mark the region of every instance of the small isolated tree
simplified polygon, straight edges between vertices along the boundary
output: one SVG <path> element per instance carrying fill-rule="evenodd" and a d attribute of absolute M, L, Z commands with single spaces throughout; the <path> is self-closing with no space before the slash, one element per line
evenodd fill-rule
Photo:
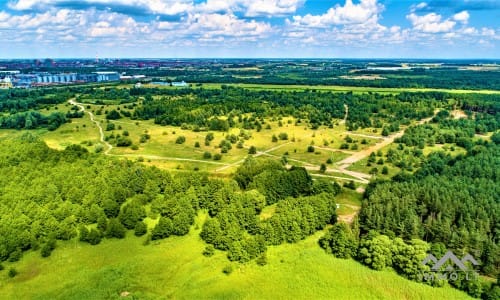
<path fill-rule="evenodd" d="M 16 275 L 17 277 L 18 271 L 14 268 L 10 268 L 8 272 L 8 276 L 11 278 L 15 277 Z"/>
<path fill-rule="evenodd" d="M 233 268 L 232 265 L 228 265 L 224 267 L 222 271 L 224 274 L 228 275 L 232 273 L 233 272 Z"/>
<path fill-rule="evenodd" d="M 200 144 L 197 140 L 197 142 L 195 142 L 194 147 L 196 148 L 200 148 Z"/>
<path fill-rule="evenodd" d="M 390 133 L 389 129 L 386 127 L 384 127 L 381 134 L 383 135 L 381 136 L 388 136 Z"/>
<path fill-rule="evenodd" d="M 356 189 L 356 186 L 353 180 L 348 181 L 350 182 L 344 184 L 344 187 L 354 190 Z"/>
<path fill-rule="evenodd" d="M 107 123 L 106 127 L 106 131 L 111 131 L 115 129 L 115 124 L 113 123 Z"/>
<path fill-rule="evenodd" d="M 384 166 L 382 169 L 381 173 L 384 175 L 387 175 L 389 172 L 389 170 L 387 166 Z"/>
<path fill-rule="evenodd" d="M 178 136 L 175 142 L 177 144 L 181 144 L 185 143 L 186 139 L 185 136 Z"/>
<path fill-rule="evenodd" d="M 279 134 L 279 139 L 282 140 L 288 140 L 288 134 L 284 132 L 283 132 Z"/>
<path fill-rule="evenodd" d="M 213 156 L 212 155 L 211 153 L 207 151 L 208 152 L 204 152 L 203 157 L 205 159 L 209 159 Z"/>
<path fill-rule="evenodd" d="M 314 146 L 310 145 L 307 147 L 307 152 L 312 153 L 316 152 L 315 151 L 315 150 Z"/>
<path fill-rule="evenodd" d="M 272 141 L 273 143 L 278 142 L 278 139 L 276 135 L 273 135 L 272 137 Z"/>
<path fill-rule="evenodd" d="M 213 159 L 217 161 L 222 159 L 222 155 L 218 153 L 216 153 L 213 157 Z"/>
<path fill-rule="evenodd" d="M 325 173 L 327 169 L 327 168 L 326 164 L 322 163 L 319 170 L 321 173 Z"/>
<path fill-rule="evenodd" d="M 204 250 L 203 253 L 204 256 L 210 257 L 214 255 L 215 253 L 215 247 L 214 249 L 213 245 L 207 245 Z"/>
<path fill-rule="evenodd" d="M 257 153 L 257 150 L 255 146 L 251 146 L 249 149 L 248 154 L 251 154 L 252 155 Z"/>

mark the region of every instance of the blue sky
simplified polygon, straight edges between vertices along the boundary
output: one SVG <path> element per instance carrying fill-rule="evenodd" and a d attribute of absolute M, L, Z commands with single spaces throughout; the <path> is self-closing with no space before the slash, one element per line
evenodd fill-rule
<path fill-rule="evenodd" d="M 167 58 L 202 57 L 289 57 L 367 58 L 500 58 L 500 0 L 435 0 L 421 1 L 401 0 L 160 0 L 0 0 L 0 58 L 25 58 L 120 57 L 146 57 Z"/>

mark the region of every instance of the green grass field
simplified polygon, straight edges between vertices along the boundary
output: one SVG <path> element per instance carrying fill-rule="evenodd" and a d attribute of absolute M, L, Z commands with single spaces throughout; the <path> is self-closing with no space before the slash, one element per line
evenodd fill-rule
<path fill-rule="evenodd" d="M 439 92 L 458 93 L 456 94 L 464 93 L 469 94 L 469 93 L 492 94 L 500 94 L 500 91 L 496 90 L 474 90 L 452 89 L 415 88 L 388 88 L 366 87 L 342 86 L 322 86 L 300 85 L 285 85 L 263 84 L 228 84 L 207 83 L 203 84 L 203 88 L 219 88 L 223 85 L 241 87 L 246 89 L 263 90 L 295 90 L 299 91 L 308 90 L 317 90 L 337 92 L 345 92 L 364 93 L 368 92 L 387 93 L 416 92 L 430 92 L 432 91 Z"/>
<path fill-rule="evenodd" d="M 207 258 L 201 254 L 205 246 L 199 237 L 199 230 L 192 229 L 189 235 L 182 237 L 173 237 L 144 246 L 144 238 L 135 238 L 130 231 L 125 240 L 104 240 L 98 247 L 73 241 L 60 243 L 50 258 L 41 258 L 39 252 L 29 252 L 19 263 L 5 263 L 6 270 L 0 272 L 0 298 L 5 299 L 195 299 L 469 299 L 465 294 L 451 288 L 435 288 L 406 280 L 389 270 L 373 271 L 352 260 L 341 260 L 325 253 L 317 244 L 320 233 L 296 244 L 289 244 L 268 248 L 268 265 L 259 266 L 253 262 L 242 264 L 230 263 L 223 252 L 217 251 L 213 257 Z M 8 278 L 7 270 L 14 266 L 20 273 L 14 278 Z M 227 276 L 221 270 L 228 265 L 232 266 L 234 271 Z M 197 219 L 198 228 L 206 216 L 200 215 Z"/>

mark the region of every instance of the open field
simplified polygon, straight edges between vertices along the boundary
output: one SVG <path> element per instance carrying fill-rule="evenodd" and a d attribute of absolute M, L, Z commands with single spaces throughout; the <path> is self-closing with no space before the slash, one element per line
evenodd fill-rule
<path fill-rule="evenodd" d="M 333 164 L 365 150 L 379 143 L 382 138 L 372 129 L 366 129 L 353 132 L 347 132 L 343 123 L 332 128 L 322 127 L 315 130 L 310 129 L 306 123 L 296 123 L 294 118 L 266 119 L 261 130 L 243 130 L 249 137 L 244 142 L 242 148 L 237 147 L 236 143 L 232 145 L 232 149 L 222 155 L 221 160 L 214 160 L 213 156 L 221 151 L 219 145 L 229 135 L 241 136 L 242 130 L 234 127 L 227 132 L 212 131 L 214 138 L 209 145 L 205 144 L 206 131 L 196 132 L 190 129 L 173 126 L 163 126 L 155 124 L 153 120 L 132 120 L 128 117 L 117 120 L 106 120 L 105 113 L 112 110 L 129 110 L 127 105 L 109 105 L 79 104 L 86 112 L 83 118 L 72 119 L 71 123 L 65 124 L 55 131 L 39 130 L 35 131 L 52 147 L 60 150 L 71 144 L 81 144 L 93 152 L 98 144 L 103 145 L 109 155 L 138 160 L 146 164 L 177 171 L 197 170 L 221 174 L 229 174 L 235 171 L 248 155 L 248 149 L 254 145 L 257 150 L 257 155 L 279 160 L 286 156 L 288 164 L 308 167 L 312 173 L 317 173 L 321 164 L 328 163 Z M 114 136 L 127 136 L 137 148 L 110 146 L 101 141 L 100 129 L 103 133 L 102 140 Z M 327 176 L 333 179 L 348 180 L 357 178 L 336 169 L 328 169 L 325 175 L 317 174 L 317 176 Z M 353 140 L 348 149 L 339 149 L 349 135 Z M 72 106 L 66 104 L 57 106 L 59 111 L 66 111 Z M 273 141 L 273 136 L 279 137 L 286 132 L 287 138 Z M 180 144 L 176 142 L 180 136 L 185 137 L 185 142 Z M 107 130 L 108 123 L 114 123 L 114 130 Z M 204 158 L 206 152 L 210 153 L 213 158 Z M 313 153 L 308 150 L 309 146 L 315 147 Z M 140 139 L 147 134 L 149 139 Z M 95 121 L 91 122 L 90 113 Z M 355 144 L 358 149 L 352 148 Z"/>
<path fill-rule="evenodd" d="M 267 265 L 259 266 L 253 262 L 246 264 L 229 263 L 223 252 L 218 251 L 209 259 L 201 254 L 205 246 L 199 237 L 199 230 L 192 228 L 189 235 L 182 237 L 173 237 L 144 246 L 144 238 L 135 238 L 130 232 L 125 240 L 104 240 L 98 247 L 76 242 L 61 242 L 50 257 L 43 259 L 38 252 L 30 252 L 18 263 L 5 263 L 6 269 L 14 265 L 20 274 L 13 279 L 8 278 L 5 271 L 0 273 L 0 294 L 7 299 L 215 299 L 369 299 L 469 299 L 465 294 L 449 287 L 435 288 L 406 280 L 389 270 L 374 271 L 352 260 L 337 259 L 326 253 L 316 244 L 321 232 L 296 244 L 288 244 L 268 248 Z M 228 275 L 223 274 L 222 269 L 230 264 L 234 271 Z M 201 214 L 197 219 L 197 227 L 201 225 L 205 217 Z"/>
<path fill-rule="evenodd" d="M 203 88 L 219 88 L 223 85 L 241 87 L 246 89 L 263 90 L 296 90 L 300 91 L 305 90 L 320 90 L 336 92 L 347 92 L 362 93 L 366 92 L 389 93 L 414 92 L 444 92 L 461 94 L 459 93 L 469 94 L 473 93 L 486 94 L 500 94 L 500 90 L 474 90 L 452 89 L 417 88 L 387 88 L 365 87 L 341 86 L 322 86 L 300 85 L 284 85 L 262 84 L 230 84 L 204 83 Z"/>

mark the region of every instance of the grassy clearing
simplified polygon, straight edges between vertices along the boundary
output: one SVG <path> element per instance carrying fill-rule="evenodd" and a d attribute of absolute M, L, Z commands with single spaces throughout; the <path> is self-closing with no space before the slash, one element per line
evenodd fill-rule
<path fill-rule="evenodd" d="M 268 248 L 268 265 L 258 266 L 253 262 L 243 265 L 230 263 L 223 252 L 217 251 L 213 257 L 207 258 L 201 254 L 205 246 L 198 236 L 199 230 L 192 229 L 191 233 L 184 237 L 174 237 L 144 246 L 144 238 L 134 238 L 130 232 L 125 240 L 105 240 L 97 247 L 72 241 L 60 244 L 50 258 L 42 259 L 38 252 L 28 253 L 19 263 L 5 265 L 7 269 L 13 266 L 19 271 L 19 275 L 12 279 L 7 276 L 6 271 L 0 272 L 0 293 L 4 299 L 120 299 L 123 292 L 137 299 L 333 299 L 469 299 L 465 294 L 450 288 L 434 288 L 406 280 L 389 270 L 379 272 L 371 270 L 352 260 L 335 259 L 317 246 L 319 233 L 297 244 L 289 244 Z M 222 274 L 222 268 L 232 265 L 234 271 L 228 275 Z M 197 227 L 201 225 L 205 216 L 197 218 Z"/>
<path fill-rule="evenodd" d="M 221 88 L 222 85 L 242 87 L 242 88 L 258 90 L 294 90 L 298 91 L 309 90 L 316 90 L 338 92 L 344 92 L 365 93 L 369 92 L 386 93 L 416 92 L 441 92 L 471 94 L 471 93 L 490 94 L 500 94 L 500 91 L 496 90 L 474 90 L 452 89 L 415 88 L 388 88 L 366 87 L 338 86 L 322 86 L 300 85 L 285 85 L 263 84 L 228 84 L 206 83 L 202 85 L 205 88 Z"/>

